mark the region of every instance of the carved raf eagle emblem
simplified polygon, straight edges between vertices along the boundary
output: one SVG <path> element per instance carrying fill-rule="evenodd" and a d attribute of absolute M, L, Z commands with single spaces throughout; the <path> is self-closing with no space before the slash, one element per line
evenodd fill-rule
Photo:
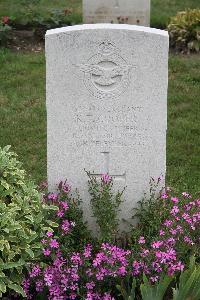
<path fill-rule="evenodd" d="M 86 87 L 92 95 L 100 99 L 107 99 L 115 97 L 121 94 L 126 89 L 129 84 L 131 65 L 127 64 L 124 58 L 123 58 L 117 53 L 118 51 L 114 43 L 106 40 L 99 45 L 99 50 L 96 55 L 89 58 L 86 64 L 82 64 L 76 65 L 80 71 L 84 74 L 84 82 Z"/>
<path fill-rule="evenodd" d="M 116 77 L 122 76 L 128 72 L 129 72 L 130 67 L 128 66 L 122 65 L 124 66 L 116 66 L 109 68 L 102 67 L 101 65 L 92 65 L 87 64 L 83 65 L 80 65 L 80 70 L 84 72 L 85 73 L 91 74 L 93 77 L 93 81 L 97 84 L 101 86 L 108 86 L 112 85 L 116 83 Z"/>

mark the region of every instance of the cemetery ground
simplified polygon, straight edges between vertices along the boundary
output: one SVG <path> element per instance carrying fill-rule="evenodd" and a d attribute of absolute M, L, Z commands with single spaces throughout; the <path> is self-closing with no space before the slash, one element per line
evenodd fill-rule
<path fill-rule="evenodd" d="M 37 53 L 17 53 L 10 50 L 0 49 L 0 63 L 1 67 L 0 78 L 0 109 L 1 128 L 0 135 L 1 145 L 12 145 L 12 149 L 18 153 L 20 160 L 24 162 L 24 167 L 33 177 L 37 183 L 46 178 L 46 122 L 45 99 L 45 58 L 43 52 Z M 167 184 L 180 191 L 186 190 L 194 194 L 199 194 L 200 178 L 200 157 L 199 153 L 200 145 L 200 120 L 199 116 L 200 112 L 199 100 L 200 84 L 200 55 L 177 55 L 171 54 L 169 64 L 168 116 L 167 153 Z"/>
<path fill-rule="evenodd" d="M 26 17 L 30 21 L 30 12 L 27 8 L 29 3 L 31 4 L 31 8 L 33 11 L 33 15 L 40 15 L 41 22 L 49 18 L 52 10 L 58 10 L 59 15 L 59 10 L 63 10 L 67 8 L 72 8 L 72 13 L 68 20 L 73 22 L 72 23 L 82 23 L 82 13 L 81 0 L 50 0 L 52 1 L 44 0 L 39 1 L 35 0 L 30 1 L 14 0 L 0 0 L 0 17 L 6 15 L 11 16 L 15 19 L 22 24 L 24 25 Z M 166 25 L 169 21 L 169 17 L 176 15 L 177 12 L 184 10 L 188 8 L 197 8 L 199 5 L 199 0 L 151 0 L 151 26 L 157 28 L 166 28 Z M 54 17 L 57 19 L 58 15 L 55 13 Z"/>
<path fill-rule="evenodd" d="M 57 193 L 47 191 L 47 183 L 43 180 L 47 179 L 47 121 L 45 83 L 45 71 L 46 67 L 43 40 L 37 40 L 33 28 L 18 28 L 18 30 L 32 33 L 31 39 L 17 38 L 14 44 L 7 44 L 8 48 L 0 47 L 0 139 L 1 143 L 0 148 L 0 258 L 1 262 L 0 275 L 0 298 L 4 300 L 22 299 L 21 295 L 29 299 L 93 299 L 109 300 L 113 299 L 147 299 L 172 300 L 200 299 L 200 254 L 199 250 L 200 166 L 200 106 L 199 102 L 200 86 L 200 54 L 177 54 L 175 49 L 169 51 L 169 69 L 167 153 L 167 170 L 166 185 L 172 187 L 163 190 L 159 197 L 146 197 L 138 203 L 138 209 L 131 211 L 131 216 L 137 217 L 137 225 L 131 222 L 128 234 L 118 234 L 118 211 L 122 194 L 112 189 L 113 179 L 107 174 L 102 174 L 99 181 L 91 176 L 88 181 L 88 188 L 90 204 L 99 229 L 99 235 L 92 235 L 84 221 L 78 197 L 75 191 L 76 186 L 72 186 L 67 182 L 60 182 Z M 0 0 L 0 16 L 19 17 L 20 22 L 26 22 L 30 10 L 25 13 L 27 6 L 22 7 L 19 3 L 29 3 L 46 18 L 45 14 L 59 6 L 62 12 L 66 8 L 73 8 L 70 17 L 73 23 L 81 22 L 81 0 Z M 183 9 L 197 7 L 199 0 L 152 0 L 151 27 L 165 28 L 170 16 Z M 157 78 L 145 94 L 154 101 L 157 96 L 157 91 L 151 97 L 151 92 L 158 84 Z M 66 83 L 64 76 L 62 85 L 66 87 L 64 98 L 69 93 L 68 104 L 70 101 L 70 86 L 74 79 Z M 155 115 L 154 128 L 162 127 L 163 119 L 154 113 L 150 115 Z M 152 69 L 149 68 L 142 79 L 146 79 L 144 86 L 151 82 Z M 11 151 L 16 152 L 23 166 L 13 157 L 6 145 L 11 145 Z M 157 59 L 149 47 L 146 53 L 149 60 Z M 67 167 L 74 165 L 72 151 L 71 160 L 64 157 Z M 156 63 L 157 72 L 163 69 L 161 63 Z M 134 173 L 137 177 L 142 166 L 138 160 L 139 169 Z M 109 160 L 107 166 L 103 172 L 113 174 L 109 171 Z M 59 126 L 59 136 L 63 137 L 62 130 Z M 35 188 L 32 179 L 40 185 Z M 150 168 L 148 163 L 144 167 L 145 171 Z M 54 65 L 54 80 L 59 72 L 55 72 Z M 82 97 L 83 91 L 76 89 Z M 60 99 L 58 95 L 51 100 Z M 139 117 L 144 120 L 145 113 Z M 15 37 L 17 29 L 12 31 Z M 70 52 L 66 52 L 66 56 L 70 57 Z M 82 53 L 78 47 L 77 54 Z M 57 90 L 56 86 L 50 94 Z M 45 9 L 48 2 L 48 12 Z M 161 136 L 154 141 L 160 141 Z M 133 84 L 132 89 L 137 90 Z M 29 176 L 22 169 L 26 170 Z"/>

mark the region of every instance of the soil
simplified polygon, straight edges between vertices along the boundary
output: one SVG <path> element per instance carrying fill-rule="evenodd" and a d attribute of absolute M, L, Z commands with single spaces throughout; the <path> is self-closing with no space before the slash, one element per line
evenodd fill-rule
<path fill-rule="evenodd" d="M 32 30 L 13 30 L 12 33 L 12 35 L 7 44 L 7 47 L 13 50 L 14 51 L 19 52 L 17 51 L 24 52 L 40 52 L 44 50 L 44 33 L 39 32 L 35 32 Z"/>

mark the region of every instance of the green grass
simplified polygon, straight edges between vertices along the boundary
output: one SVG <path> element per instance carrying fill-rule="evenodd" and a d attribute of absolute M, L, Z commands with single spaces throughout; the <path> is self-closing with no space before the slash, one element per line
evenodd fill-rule
<path fill-rule="evenodd" d="M 182 11 L 188 8 L 196 8 L 200 7 L 200 3 L 199 0 L 152 0 L 151 3 L 151 26 L 157 28 L 165 28 L 167 23 L 169 23 L 170 17 L 175 16 L 178 11 Z"/>
<path fill-rule="evenodd" d="M 34 178 L 38 182 L 46 177 L 46 122 L 45 99 L 45 62 L 43 53 L 13 53 L 7 50 L 0 50 L 0 63 L 1 67 L 0 78 L 0 118 L 1 122 L 0 133 L 0 146 L 10 144 L 14 150 L 18 153 L 19 157 L 24 163 L 25 168 Z M 200 84 L 200 55 L 186 56 L 180 56 L 171 55 L 169 63 L 169 68 L 168 119 L 167 160 L 167 180 L 168 184 L 180 190 L 186 190 L 192 192 L 196 192 L 200 191 L 200 118 L 200 106 L 199 102 Z"/>
<path fill-rule="evenodd" d="M 168 132 L 167 155 L 167 171 L 169 184 L 173 186 L 180 186 L 184 190 L 200 191 L 200 112 L 200 97 L 199 99 L 200 91 L 200 55 L 195 55 L 191 56 L 171 56 L 169 63 L 169 81 L 168 104 Z"/>
<path fill-rule="evenodd" d="M 170 17 L 174 15 L 179 11 L 183 10 L 187 8 L 195 8 L 199 7 L 199 0 L 151 0 L 151 26 L 153 27 L 164 28 L 168 22 Z M 38 4 L 33 5 L 33 7 L 37 13 L 39 13 L 45 17 L 48 17 L 52 9 L 64 9 L 68 7 L 73 9 L 74 22 L 81 22 L 82 6 L 82 0 L 40 0 Z M 6 15 L 13 16 L 18 18 L 22 11 L 26 14 L 26 8 L 24 5 L 24 1 L 27 3 L 30 2 L 37 1 L 37 0 L 0 0 L 0 16 Z"/>

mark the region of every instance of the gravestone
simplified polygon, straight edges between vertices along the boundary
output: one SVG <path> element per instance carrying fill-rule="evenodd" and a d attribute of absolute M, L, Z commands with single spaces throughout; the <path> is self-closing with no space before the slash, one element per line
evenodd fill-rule
<path fill-rule="evenodd" d="M 133 24 L 145 26 L 150 26 L 150 0 L 83 0 L 83 23 L 87 24 L 100 23 L 114 23 L 119 24 L 117 23 Z"/>
<path fill-rule="evenodd" d="M 47 133 L 48 149 L 47 153 L 48 167 L 48 180 L 50 192 L 55 189 L 60 180 L 68 179 L 72 186 L 77 188 L 83 201 L 84 214 L 91 227 L 95 227 L 92 219 L 87 188 L 87 176 L 84 169 L 91 172 L 95 176 L 100 177 L 102 173 L 109 173 L 113 178 L 115 190 L 122 189 L 125 185 L 124 201 L 121 206 L 120 219 L 121 229 L 126 229 L 126 224 L 123 220 L 128 221 L 132 215 L 132 209 L 149 189 L 149 181 L 151 177 L 157 178 L 161 175 L 165 176 L 166 164 L 167 95 L 168 69 L 168 32 L 160 30 L 131 25 L 97 24 L 93 25 L 79 25 L 46 31 L 46 59 L 47 122 Z"/>

